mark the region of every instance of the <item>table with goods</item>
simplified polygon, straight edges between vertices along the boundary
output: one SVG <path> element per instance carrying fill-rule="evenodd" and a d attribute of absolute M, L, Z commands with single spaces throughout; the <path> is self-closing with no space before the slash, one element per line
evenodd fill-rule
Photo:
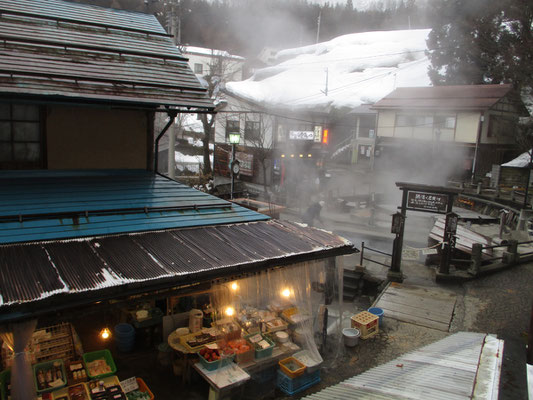
<path fill-rule="evenodd" d="M 278 373 L 277 381 L 274 376 L 273 385 L 277 383 L 279 388 L 287 394 L 294 394 L 320 381 L 318 368 L 321 362 L 308 351 L 302 349 L 303 342 L 297 331 L 301 328 L 301 323 L 309 320 L 310 317 L 299 311 L 297 307 L 292 306 L 284 308 L 269 307 L 265 309 L 246 307 L 230 316 L 217 319 L 208 327 L 202 327 L 192 321 L 198 316 L 198 310 L 192 310 L 188 328 L 180 327 L 170 334 L 168 340 L 169 346 L 180 352 L 196 356 L 197 360 L 191 365 L 203 377 L 210 387 L 209 399 L 216 399 L 250 380 L 251 376 L 259 374 L 265 369 L 275 367 Z"/>
<path fill-rule="evenodd" d="M 56 326 L 36 330 L 33 335 L 28 348 L 32 363 L 33 379 L 38 400 L 154 400 L 153 395 L 142 378 L 136 377 L 120 382 L 116 375 L 117 369 L 110 351 L 106 349 L 92 352 L 83 353 L 79 339 L 73 328 L 70 324 L 61 324 Z M 3 360 L 8 360 L 4 365 L 5 369 L 0 374 L 0 400 L 11 400 L 11 365 L 9 361 L 9 355 L 4 349 Z"/>

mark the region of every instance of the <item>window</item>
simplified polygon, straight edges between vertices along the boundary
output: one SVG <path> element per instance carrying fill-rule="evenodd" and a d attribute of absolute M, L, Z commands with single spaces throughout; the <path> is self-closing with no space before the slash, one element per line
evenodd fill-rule
<path fill-rule="evenodd" d="M 260 122 L 258 121 L 245 121 L 245 130 L 244 135 L 245 139 L 250 140 L 256 140 L 260 138 Z"/>
<path fill-rule="evenodd" d="M 203 72 L 203 65 L 200 63 L 195 63 L 194 66 L 194 73 L 197 74 L 202 74 Z"/>
<path fill-rule="evenodd" d="M 456 116 L 444 116 L 440 115 L 442 116 L 435 116 L 435 128 L 446 129 L 455 129 L 456 120 Z"/>
<path fill-rule="evenodd" d="M 35 168 L 40 166 L 41 162 L 41 138 L 40 115 L 38 106 L 18 104 L 0 104 L 0 164 L 5 168 L 15 169 L 18 168 Z"/>
<path fill-rule="evenodd" d="M 226 140 L 229 140 L 229 134 L 232 133 L 240 133 L 240 123 L 238 119 L 231 119 L 226 120 L 226 130 L 225 137 L 226 135 Z"/>
<path fill-rule="evenodd" d="M 433 124 L 433 116 L 427 115 L 404 115 L 400 114 L 396 116 L 396 127 L 411 127 L 415 128 L 422 127 L 426 127 L 431 128 Z"/>

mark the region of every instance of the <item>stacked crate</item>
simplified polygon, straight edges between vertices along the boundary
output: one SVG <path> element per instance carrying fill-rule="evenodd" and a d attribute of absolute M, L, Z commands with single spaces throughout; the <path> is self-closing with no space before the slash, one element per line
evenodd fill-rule
<path fill-rule="evenodd" d="M 359 330 L 361 334 L 361 339 L 367 339 L 374 336 L 378 334 L 379 330 L 379 317 L 367 311 L 363 311 L 351 317 L 351 327 Z"/>

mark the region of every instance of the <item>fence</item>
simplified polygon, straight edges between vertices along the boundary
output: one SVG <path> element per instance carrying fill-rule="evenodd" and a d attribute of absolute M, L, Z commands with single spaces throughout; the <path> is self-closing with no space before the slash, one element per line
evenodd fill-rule
<path fill-rule="evenodd" d="M 360 259 L 360 264 L 362 267 L 364 260 L 389 268 L 392 266 L 372 259 L 370 258 L 365 257 L 365 250 L 387 256 L 392 258 L 392 254 L 387 253 L 380 250 L 370 248 L 370 247 L 365 246 L 365 242 L 362 242 L 361 246 Z"/>

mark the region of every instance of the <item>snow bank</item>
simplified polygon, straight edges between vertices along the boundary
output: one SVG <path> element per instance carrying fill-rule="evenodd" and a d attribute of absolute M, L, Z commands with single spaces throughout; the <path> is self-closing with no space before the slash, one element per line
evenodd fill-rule
<path fill-rule="evenodd" d="M 374 103 L 398 87 L 431 86 L 427 73 L 430 62 L 425 55 L 427 36 L 431 30 L 410 30 L 369 32 L 344 35 L 323 43 L 280 51 L 277 55 L 278 65 L 259 70 L 247 81 L 226 83 L 226 90 L 230 93 L 254 102 L 275 106 L 280 105 L 292 108 L 333 108 L 356 107 L 362 104 Z M 326 76 L 328 81 L 328 96 L 324 93 L 326 86 Z"/>
<path fill-rule="evenodd" d="M 531 159 L 530 152 L 525 152 L 521 154 L 516 158 L 506 163 L 500 165 L 503 167 L 516 167 L 523 168 L 527 167 Z"/>

